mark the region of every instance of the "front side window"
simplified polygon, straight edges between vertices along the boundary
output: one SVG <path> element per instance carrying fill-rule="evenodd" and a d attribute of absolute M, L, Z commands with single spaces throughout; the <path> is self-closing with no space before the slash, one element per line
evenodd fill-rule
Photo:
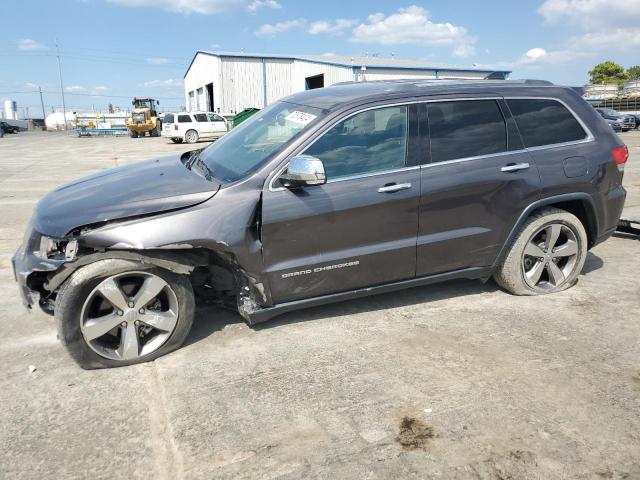
<path fill-rule="evenodd" d="M 407 106 L 394 106 L 365 111 L 352 116 L 340 122 L 327 131 L 303 153 L 323 160 L 326 175 L 328 180 L 355 175 L 401 168 L 406 165 L 407 140 Z"/>
<path fill-rule="evenodd" d="M 178 122 L 181 123 L 185 123 L 192 122 L 191 117 L 190 115 L 178 115 Z"/>
<path fill-rule="evenodd" d="M 507 148 L 507 140 L 505 122 L 496 100 L 465 100 L 461 101 L 436 102 L 428 104 L 428 113 L 432 162 L 438 162 L 506 152 Z"/>
<path fill-rule="evenodd" d="M 515 119 L 526 147 L 533 147 L 577 141 L 585 139 L 587 135 L 585 131 L 570 111 L 558 101 L 546 99 L 505 99 Z"/>
<path fill-rule="evenodd" d="M 222 122 L 225 120 L 220 116 L 212 113 L 208 113 L 210 114 L 207 114 L 209 118 L 209 121 L 214 122 Z"/>
<path fill-rule="evenodd" d="M 202 113 L 198 114 L 194 114 L 194 117 L 197 122 L 208 122 L 208 119 L 206 114 Z"/>

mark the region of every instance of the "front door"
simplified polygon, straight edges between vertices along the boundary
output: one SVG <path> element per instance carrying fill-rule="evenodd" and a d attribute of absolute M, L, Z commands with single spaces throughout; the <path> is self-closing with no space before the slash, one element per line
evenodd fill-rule
<path fill-rule="evenodd" d="M 409 106 L 378 107 L 352 115 L 338 123 L 323 134 L 302 153 L 316 157 L 324 162 L 327 184 L 292 190 L 281 187 L 277 180 L 265 188 L 263 199 L 262 234 L 264 263 L 274 303 L 312 297 L 415 277 L 417 214 L 420 185 L 419 167 L 410 165 L 408 149 L 409 131 Z"/>
<path fill-rule="evenodd" d="M 492 264 L 521 212 L 540 196 L 540 182 L 538 170 L 531 156 L 524 148 L 514 121 L 501 99 L 484 99 L 432 102 L 424 105 L 423 112 L 429 119 L 430 157 L 421 170 L 421 192 L 417 254 L 417 275 L 422 276 L 468 268 L 488 267 Z"/>

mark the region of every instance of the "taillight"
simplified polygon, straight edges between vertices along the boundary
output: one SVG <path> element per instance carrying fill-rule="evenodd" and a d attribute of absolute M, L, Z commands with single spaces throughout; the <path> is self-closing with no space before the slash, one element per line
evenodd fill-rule
<path fill-rule="evenodd" d="M 613 159 L 617 165 L 619 170 L 624 170 L 624 164 L 628 159 L 628 149 L 626 145 L 622 145 L 612 149 L 611 154 Z"/>
<path fill-rule="evenodd" d="M 174 130 L 176 130 L 177 132 L 178 128 L 178 124 L 176 123 L 174 123 Z"/>

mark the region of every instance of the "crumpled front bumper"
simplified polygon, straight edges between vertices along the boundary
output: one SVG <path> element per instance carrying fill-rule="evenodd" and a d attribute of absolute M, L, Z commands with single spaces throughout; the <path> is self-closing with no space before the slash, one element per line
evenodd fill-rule
<path fill-rule="evenodd" d="M 35 305 L 40 305 L 40 292 L 30 287 L 30 276 L 36 272 L 52 272 L 58 269 L 64 262 L 58 261 L 46 261 L 25 250 L 24 246 L 21 246 L 12 258 L 12 263 L 15 279 L 18 284 L 20 294 L 22 302 L 29 311 Z"/>

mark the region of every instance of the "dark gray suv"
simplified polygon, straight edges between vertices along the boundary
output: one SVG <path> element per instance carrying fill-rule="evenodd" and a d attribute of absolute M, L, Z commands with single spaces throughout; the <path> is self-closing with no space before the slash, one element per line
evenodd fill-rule
<path fill-rule="evenodd" d="M 621 184 L 628 150 L 599 114 L 571 89 L 534 81 L 428 82 L 366 82 L 299 93 L 273 104 L 205 149 L 108 170 L 58 188 L 40 201 L 13 262 L 18 283 L 27 306 L 37 305 L 57 318 L 60 339 L 83 368 L 126 365 L 151 360 L 180 346 L 192 325 L 196 300 L 232 307 L 251 325 L 295 309 L 457 278 L 488 280 L 492 275 L 500 286 L 519 296 L 558 292 L 575 285 L 588 250 L 614 232 L 627 194 Z"/>

